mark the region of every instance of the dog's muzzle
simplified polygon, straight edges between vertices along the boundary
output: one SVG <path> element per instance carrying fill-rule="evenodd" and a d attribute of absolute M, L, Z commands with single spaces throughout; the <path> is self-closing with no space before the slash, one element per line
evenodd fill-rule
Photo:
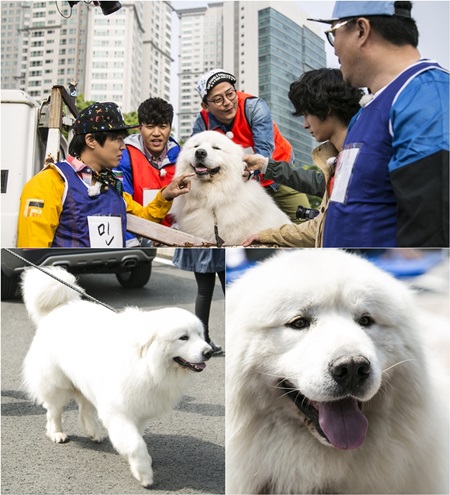
<path fill-rule="evenodd" d="M 326 402 L 318 402 L 310 400 L 305 396 L 288 380 L 283 380 L 277 384 L 304 415 L 305 421 L 313 426 L 318 435 L 336 448 L 342 450 L 354 449 L 360 447 L 364 441 L 368 427 L 368 421 L 361 411 L 362 403 L 358 400 L 350 396 L 343 397 L 334 401 Z"/>
<path fill-rule="evenodd" d="M 205 163 L 205 161 L 208 156 L 207 150 L 200 148 L 196 150 L 194 155 L 195 159 L 195 163 L 191 164 L 197 176 L 216 175 L 219 171 L 221 167 L 209 168 Z"/>
<path fill-rule="evenodd" d="M 212 356 L 212 349 L 209 347 L 203 351 L 202 354 L 203 361 L 195 363 L 186 360 L 178 356 L 172 359 L 182 367 L 190 370 L 196 372 L 201 372 L 206 366 L 205 361 L 209 360 Z"/>

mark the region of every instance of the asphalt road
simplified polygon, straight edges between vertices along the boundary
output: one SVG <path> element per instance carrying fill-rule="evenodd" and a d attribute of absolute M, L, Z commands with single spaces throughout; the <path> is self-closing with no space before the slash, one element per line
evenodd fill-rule
<path fill-rule="evenodd" d="M 131 475 L 127 460 L 115 452 L 108 438 L 98 445 L 86 438 L 78 423 L 75 403 L 69 404 L 64 415 L 65 431 L 71 436 L 67 444 L 52 444 L 45 435 L 45 410 L 29 401 L 21 388 L 21 366 L 33 336 L 34 328 L 27 315 L 20 297 L 1 303 L 2 328 L 1 332 L 2 412 L 1 435 L 1 494 L 138 494 L 149 493 Z M 203 372 L 196 375 L 195 385 L 191 387 L 175 410 L 160 418 L 152 421 L 144 437 L 153 460 L 155 484 L 150 491 L 155 494 L 224 494 L 224 457 L 224 356 L 212 357 Z M 196 292 L 196 285 L 193 273 L 182 271 L 168 264 L 163 264 L 155 260 L 150 281 L 143 289 L 122 289 L 114 275 L 82 275 L 79 281 L 89 294 L 118 309 L 128 305 L 135 305 L 148 309 L 176 306 L 193 312 Z M 210 318 L 210 336 L 219 345 L 224 345 L 224 299 L 220 284 L 217 279 Z"/>

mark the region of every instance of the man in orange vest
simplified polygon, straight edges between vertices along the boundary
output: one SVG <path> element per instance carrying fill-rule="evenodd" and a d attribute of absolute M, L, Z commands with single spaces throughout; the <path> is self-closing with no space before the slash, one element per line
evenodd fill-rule
<path fill-rule="evenodd" d="M 291 144 L 284 138 L 273 121 L 270 110 L 265 102 L 260 98 L 235 90 L 236 78 L 231 74 L 221 69 L 215 69 L 202 75 L 197 85 L 197 91 L 202 99 L 202 110 L 196 118 L 193 129 L 193 134 L 208 130 L 215 130 L 223 133 L 250 153 L 257 153 L 265 157 L 293 163 L 294 155 Z M 296 212 L 299 205 L 310 207 L 307 196 L 289 187 L 276 183 L 271 180 L 261 180 L 261 184 L 273 198 L 279 207 L 289 216 L 292 221 L 297 223 Z"/>
<path fill-rule="evenodd" d="M 123 173 L 123 186 L 125 191 L 132 195 L 134 200 L 144 206 L 153 200 L 158 190 L 172 182 L 175 174 L 175 164 L 181 147 L 170 135 L 172 129 L 173 113 L 173 108 L 171 104 L 160 98 L 149 98 L 140 104 L 138 109 L 139 133 L 130 135 L 125 139 L 126 149 L 123 153 L 120 163 L 116 170 Z M 171 225 L 170 214 L 161 222 L 167 226 Z M 132 236 L 128 235 L 128 245 Z"/>

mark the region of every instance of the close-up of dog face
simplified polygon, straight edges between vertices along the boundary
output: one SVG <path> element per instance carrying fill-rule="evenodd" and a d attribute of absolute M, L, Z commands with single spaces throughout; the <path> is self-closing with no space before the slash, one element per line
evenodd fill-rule
<path fill-rule="evenodd" d="M 414 345 L 413 308 L 409 294 L 405 287 L 367 261 L 345 252 L 299 252 L 277 254 L 270 260 L 251 271 L 231 288 L 228 295 L 227 325 L 232 335 L 241 335 L 241 345 L 236 348 L 234 338 L 230 334 L 229 370 L 246 376 L 248 391 L 242 390 L 244 394 L 263 390 L 254 406 L 263 409 L 275 404 L 288 416 L 304 422 L 308 429 L 321 443 L 343 450 L 358 448 L 364 441 L 368 427 L 365 411 L 374 399 L 389 401 L 389 394 L 394 393 L 392 383 L 397 372 L 408 372 L 408 360 L 416 360 L 420 351 L 420 345 Z"/>
<path fill-rule="evenodd" d="M 204 131 L 191 137 L 184 145 L 177 161 L 177 173 L 190 173 L 195 172 L 196 178 L 206 181 L 210 181 L 217 180 L 217 176 L 225 174 L 231 174 L 240 178 L 244 170 L 244 165 L 242 161 L 243 151 L 242 147 L 234 143 L 225 135 L 219 132 L 211 131 Z"/>

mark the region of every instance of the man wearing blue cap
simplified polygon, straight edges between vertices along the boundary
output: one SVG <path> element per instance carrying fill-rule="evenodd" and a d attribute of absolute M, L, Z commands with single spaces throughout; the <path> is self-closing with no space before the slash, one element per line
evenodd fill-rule
<path fill-rule="evenodd" d="M 363 107 L 350 124 L 343 150 L 339 157 L 324 229 L 324 247 L 449 247 L 448 193 L 449 141 L 449 73 L 433 61 L 422 59 L 417 48 L 419 35 L 415 21 L 411 17 L 412 2 L 350 1 L 336 1 L 332 19 L 309 19 L 332 25 L 325 33 L 339 60 L 344 79 L 354 87 L 367 87 L 370 92 Z"/>

